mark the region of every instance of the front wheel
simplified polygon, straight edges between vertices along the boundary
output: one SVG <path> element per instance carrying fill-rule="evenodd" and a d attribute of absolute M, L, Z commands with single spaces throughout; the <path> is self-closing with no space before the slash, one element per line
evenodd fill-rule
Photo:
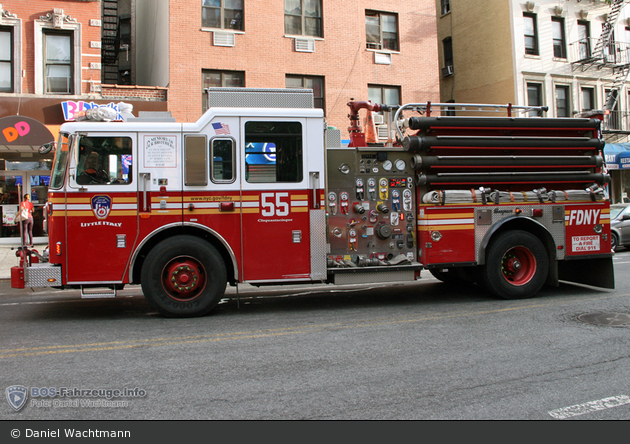
<path fill-rule="evenodd" d="M 218 251 L 210 244 L 198 238 L 191 236 L 182 235 L 167 239 L 154 247 L 147 256 L 141 269 L 141 283 L 143 292 L 150 305 L 161 314 L 168 317 L 191 317 L 205 315 L 216 306 L 224 294 L 227 282 L 227 274 L 224 262 Z"/>
<path fill-rule="evenodd" d="M 529 298 L 535 296 L 545 283 L 548 273 L 549 261 L 546 250 L 540 240 L 529 232 L 516 230 L 500 233 L 489 245 L 486 256 L 486 264 L 483 268 L 482 274 L 484 286 L 498 297 L 505 299 L 516 299 Z"/>
<path fill-rule="evenodd" d="M 619 239 L 617 234 L 613 232 L 611 234 L 611 251 L 614 252 L 615 252 L 619 245 Z"/>

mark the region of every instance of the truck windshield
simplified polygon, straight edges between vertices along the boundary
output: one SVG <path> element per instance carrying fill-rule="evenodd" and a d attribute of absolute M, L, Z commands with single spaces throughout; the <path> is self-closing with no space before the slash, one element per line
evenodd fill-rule
<path fill-rule="evenodd" d="M 54 159 L 49 188 L 52 189 L 59 189 L 63 186 L 66 170 L 68 158 L 69 150 L 70 137 L 68 133 L 60 133 L 55 154 Z"/>

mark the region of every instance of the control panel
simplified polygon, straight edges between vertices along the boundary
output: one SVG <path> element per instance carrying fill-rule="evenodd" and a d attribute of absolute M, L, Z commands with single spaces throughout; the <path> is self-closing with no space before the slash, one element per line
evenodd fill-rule
<path fill-rule="evenodd" d="M 349 260 L 359 266 L 378 266 L 383 261 L 390 261 L 403 255 L 411 262 L 416 261 L 416 220 L 415 189 L 413 179 L 413 170 L 410 166 L 410 154 L 406 152 L 390 151 L 365 151 L 349 148 L 345 149 L 329 149 L 326 202 L 328 238 L 330 249 L 328 257 L 334 264 Z"/>

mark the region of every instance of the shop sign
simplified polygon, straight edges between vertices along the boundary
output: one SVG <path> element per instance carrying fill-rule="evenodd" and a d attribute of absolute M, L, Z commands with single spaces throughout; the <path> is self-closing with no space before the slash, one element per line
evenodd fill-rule
<path fill-rule="evenodd" d="M 123 121 L 123 117 L 121 115 L 117 104 L 112 102 L 107 104 L 98 104 L 93 102 L 77 101 L 63 101 L 61 104 L 65 121 L 75 121 L 79 118 L 85 115 L 85 112 L 90 109 L 105 107 L 114 109 L 116 111 L 117 115 L 114 121 Z"/>
<path fill-rule="evenodd" d="M 0 119 L 0 144 L 11 146 L 35 146 L 39 147 L 43 144 L 53 141 L 54 137 L 50 131 L 40 122 L 32 118 L 24 116 L 8 116 Z"/>

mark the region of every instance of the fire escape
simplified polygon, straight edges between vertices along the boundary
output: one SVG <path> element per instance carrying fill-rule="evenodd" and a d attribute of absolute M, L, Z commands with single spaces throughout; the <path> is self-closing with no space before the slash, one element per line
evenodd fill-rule
<path fill-rule="evenodd" d="M 627 139 L 630 134 L 630 129 L 627 123 L 622 122 L 621 114 L 618 110 L 617 105 L 619 93 L 626 82 L 630 73 L 630 43 L 614 41 L 614 28 L 621 11 L 629 0 L 609 0 L 610 9 L 602 26 L 602 33 L 593 46 L 588 38 L 580 40 L 577 44 L 577 56 L 572 64 L 574 70 L 579 69 L 586 71 L 590 69 L 610 69 L 612 74 L 612 85 L 606 89 L 606 96 L 604 110 L 608 111 L 604 124 L 603 132 L 607 141 L 614 142 Z"/>
<path fill-rule="evenodd" d="M 118 12 L 118 0 L 104 0 L 102 3 L 102 27 L 101 46 L 102 84 L 118 84 L 118 57 L 120 36 L 119 35 Z"/>

